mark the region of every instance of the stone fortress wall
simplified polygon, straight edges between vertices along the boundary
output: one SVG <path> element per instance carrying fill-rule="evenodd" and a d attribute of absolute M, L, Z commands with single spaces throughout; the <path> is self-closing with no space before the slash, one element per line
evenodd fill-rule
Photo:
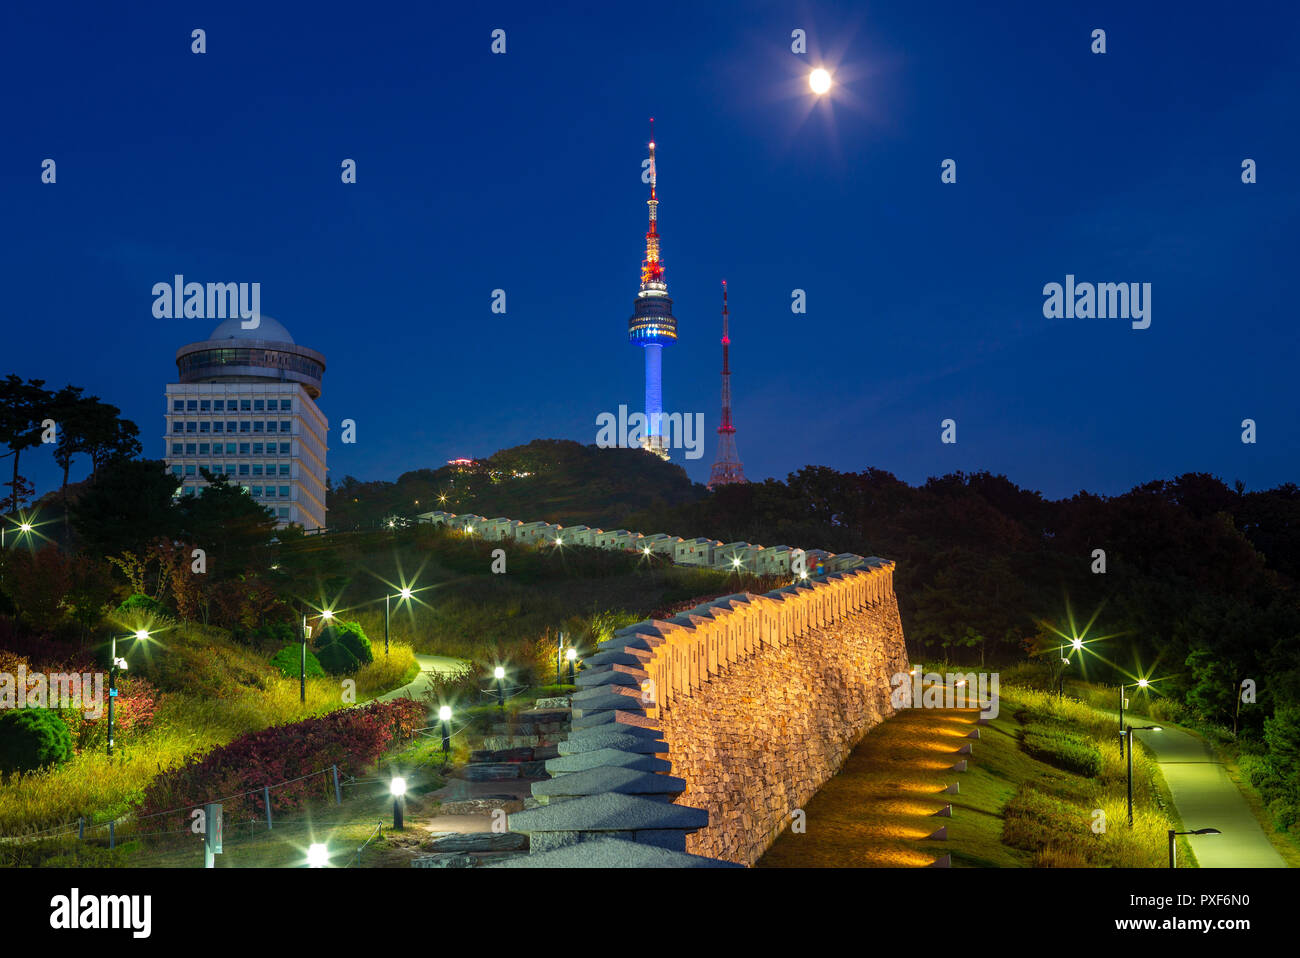
<path fill-rule="evenodd" d="M 553 777 L 532 786 L 537 807 L 509 816 L 510 829 L 530 836 L 530 855 L 510 860 L 506 867 L 622 866 L 629 867 L 720 867 L 754 864 L 821 785 L 834 775 L 862 736 L 893 713 L 890 678 L 909 667 L 892 579 L 894 564 L 884 559 L 806 551 L 808 574 L 792 585 L 761 595 L 742 593 L 719 598 L 665 620 L 647 620 L 620 630 L 584 660 L 572 701 L 572 731 L 546 769 Z M 783 560 L 798 569 L 800 550 L 777 546 L 760 566 L 764 546 L 616 532 L 432 513 L 419 518 L 486 537 L 653 551 L 688 564 L 755 571 Z M 697 550 L 676 558 L 683 542 Z"/>

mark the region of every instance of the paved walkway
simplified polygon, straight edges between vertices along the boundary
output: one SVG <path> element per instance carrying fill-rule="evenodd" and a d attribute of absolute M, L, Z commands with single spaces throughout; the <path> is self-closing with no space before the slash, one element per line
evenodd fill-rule
<path fill-rule="evenodd" d="M 405 696 L 418 701 L 429 686 L 433 676 L 439 673 L 454 673 L 470 664 L 466 661 L 450 657 L 416 654 L 415 658 L 421 668 L 421 672 L 408 684 L 377 697 L 377 700 L 390 700 Z"/>
<path fill-rule="evenodd" d="M 1167 782 L 1185 829 L 1216 827 L 1222 835 L 1188 836 L 1188 841 L 1201 867 L 1283 868 L 1288 866 L 1271 844 L 1240 791 L 1206 743 L 1195 735 L 1174 726 L 1164 726 L 1161 732 L 1134 732 L 1156 759 Z"/>

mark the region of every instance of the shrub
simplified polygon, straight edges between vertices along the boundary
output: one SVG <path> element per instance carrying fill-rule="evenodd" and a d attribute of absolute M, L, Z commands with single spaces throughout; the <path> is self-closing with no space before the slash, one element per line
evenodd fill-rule
<path fill-rule="evenodd" d="M 258 646 L 281 646 L 287 643 L 294 643 L 298 641 L 298 632 L 295 626 L 287 621 L 278 620 L 261 623 L 253 629 L 236 628 L 231 631 L 232 638 L 246 644 Z"/>
<path fill-rule="evenodd" d="M 18 771 L 30 771 L 53 765 L 61 764 L 71 758 L 73 751 L 72 737 L 67 726 L 54 710 L 35 708 L 23 708 L 0 711 L 0 772 L 8 774 Z"/>
<path fill-rule="evenodd" d="M 148 730 L 152 727 L 161 699 L 160 693 L 149 681 L 139 675 L 121 675 L 117 681 L 118 694 L 114 706 L 114 734 L 119 743 L 124 735 Z M 69 730 L 75 751 L 81 752 L 88 748 L 97 748 L 104 743 L 107 733 L 106 700 L 98 718 L 86 718 L 85 708 L 67 708 L 58 710 L 58 714 Z M 105 686 L 104 693 L 106 698 L 108 693 Z"/>
<path fill-rule="evenodd" d="M 1297 820 L 1297 805 L 1287 798 L 1278 798 L 1269 803 L 1268 808 L 1275 827 L 1277 831 L 1289 831 Z"/>
<path fill-rule="evenodd" d="M 302 652 L 300 643 L 295 642 L 284 646 L 271 658 L 271 664 L 280 670 L 285 677 L 292 678 L 300 677 L 302 670 L 302 663 L 301 658 Z M 316 655 L 309 650 L 306 653 L 306 677 L 311 678 L 319 678 L 324 677 L 326 673 Z"/>
<path fill-rule="evenodd" d="M 271 785 L 275 809 L 297 810 L 313 796 L 332 797 L 334 789 L 328 775 L 320 774 L 337 764 L 341 774 L 363 775 L 391 746 L 409 739 L 426 715 L 424 706 L 404 697 L 335 711 L 320 717 L 272 727 L 244 735 L 157 776 L 145 790 L 140 814 L 144 816 L 169 811 L 177 828 L 187 824 L 189 809 L 220 796 L 234 802 L 251 792 L 255 809 L 264 814 L 260 807 L 262 786 Z"/>
<path fill-rule="evenodd" d="M 142 594 L 137 593 L 130 596 L 119 605 L 116 610 L 116 616 L 126 621 L 137 621 L 142 620 L 146 622 L 165 614 L 164 608 L 158 601 Z"/>
<path fill-rule="evenodd" d="M 374 661 L 371 643 L 358 623 L 335 620 L 331 625 L 321 631 L 316 642 L 318 659 L 325 670 L 334 675 L 349 674 Z"/>

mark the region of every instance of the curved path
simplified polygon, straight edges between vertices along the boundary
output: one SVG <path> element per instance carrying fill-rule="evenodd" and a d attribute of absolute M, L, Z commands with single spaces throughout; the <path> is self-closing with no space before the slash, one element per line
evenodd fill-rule
<path fill-rule="evenodd" d="M 1178 727 L 1165 725 L 1160 732 L 1135 732 L 1160 766 L 1185 829 L 1217 827 L 1222 835 L 1186 836 L 1201 867 L 1283 868 L 1288 866 L 1271 844 L 1243 796 L 1209 746 L 1200 738 Z"/>
<path fill-rule="evenodd" d="M 421 672 L 408 684 L 376 697 L 376 700 L 390 700 L 405 696 L 418 701 L 429 686 L 434 674 L 455 672 L 469 665 L 468 661 L 457 659 L 452 657 L 416 654 L 415 658 L 421 668 Z"/>

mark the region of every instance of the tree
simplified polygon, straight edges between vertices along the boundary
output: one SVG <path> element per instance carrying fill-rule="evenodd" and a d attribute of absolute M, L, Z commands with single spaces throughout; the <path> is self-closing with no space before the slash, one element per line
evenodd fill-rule
<path fill-rule="evenodd" d="M 0 384 L 0 438 L 10 450 L 6 455 L 13 455 L 12 480 L 8 483 L 11 492 L 5 503 L 10 511 L 21 508 L 30 492 L 30 488 L 19 474 L 20 455 L 23 450 L 34 447 L 41 442 L 41 421 L 50 417 L 52 394 L 44 388 L 44 380 L 23 380 L 15 374 L 9 374 Z"/>
<path fill-rule="evenodd" d="M 271 563 L 271 540 L 275 535 L 277 521 L 272 512 L 258 503 L 224 476 L 218 476 L 202 469 L 201 474 L 208 484 L 196 495 L 183 497 L 179 503 L 179 537 L 206 551 L 208 575 L 218 579 L 226 579 L 251 570 L 262 571 Z"/>
<path fill-rule="evenodd" d="M 101 556 L 118 554 L 128 550 L 140 553 L 156 538 L 173 538 L 176 531 L 178 515 L 172 499 L 180 481 L 167 471 L 163 462 L 156 460 L 134 460 L 119 457 L 108 461 L 100 468 L 87 490 L 71 508 L 74 529 L 89 553 Z"/>

